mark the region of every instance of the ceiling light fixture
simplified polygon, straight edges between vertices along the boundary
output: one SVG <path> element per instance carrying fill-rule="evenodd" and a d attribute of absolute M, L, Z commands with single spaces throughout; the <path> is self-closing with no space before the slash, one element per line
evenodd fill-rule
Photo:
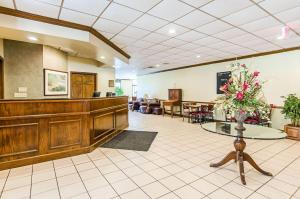
<path fill-rule="evenodd" d="M 38 41 L 38 39 L 37 38 L 33 36 L 29 36 L 28 39 L 32 41 Z"/>
<path fill-rule="evenodd" d="M 200 55 L 195 56 L 198 58 L 199 58 L 202 56 Z"/>
<path fill-rule="evenodd" d="M 104 59 L 105 59 L 105 56 L 102 56 L 99 58 Z"/>
<path fill-rule="evenodd" d="M 289 27 L 287 26 L 283 27 L 281 29 L 281 35 L 276 38 L 279 40 L 285 39 L 288 35 L 289 31 Z"/>
<path fill-rule="evenodd" d="M 157 67 L 160 67 L 160 65 L 158 64 L 154 65 Z"/>
<path fill-rule="evenodd" d="M 170 29 L 169 30 L 169 34 L 175 34 L 176 32 L 176 30 L 172 28 Z"/>

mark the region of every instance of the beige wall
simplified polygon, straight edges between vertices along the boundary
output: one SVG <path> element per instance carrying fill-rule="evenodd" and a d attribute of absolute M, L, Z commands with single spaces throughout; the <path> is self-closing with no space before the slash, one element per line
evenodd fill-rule
<path fill-rule="evenodd" d="M 3 50 L 3 39 L 0 39 L 0 55 L 2 58 L 4 53 Z"/>
<path fill-rule="evenodd" d="M 68 71 L 67 58 L 67 53 L 64 52 L 55 48 L 48 46 L 43 46 L 43 67 L 49 69 L 63 71 Z"/>
<path fill-rule="evenodd" d="M 183 100 L 208 101 L 213 101 L 218 96 L 216 93 L 216 73 L 218 72 L 227 71 L 231 62 L 224 62 L 224 63 L 202 66 L 191 68 L 167 72 L 148 75 L 138 76 L 138 95 L 142 96 L 146 93 L 152 97 L 156 97 L 164 99 L 167 99 L 167 89 L 172 88 L 179 88 L 183 89 Z M 300 97 L 300 82 L 299 78 L 300 70 L 299 62 L 300 58 L 300 50 L 264 56 L 241 60 L 240 62 L 248 65 L 251 70 L 257 70 L 261 72 L 261 78 L 267 81 L 264 87 L 264 93 L 269 103 L 278 105 L 282 105 L 283 101 L 280 96 L 286 95 L 290 93 L 297 93 Z M 273 125 L 281 129 L 283 124 L 287 122 L 280 113 L 280 111 L 276 111 L 273 120 Z M 222 115 L 220 118 L 224 118 Z"/>
<path fill-rule="evenodd" d="M 33 98 L 31 99 L 40 98 L 43 96 L 43 46 L 38 44 L 32 44 L 28 43 L 9 40 L 4 40 L 4 92 L 4 98 L 9 99 L 14 98 L 14 93 L 17 93 L 19 87 L 27 87 L 27 98 Z"/>
<path fill-rule="evenodd" d="M 84 72 L 97 73 L 97 85 L 98 91 L 102 92 L 100 93 L 103 98 L 106 94 L 106 92 L 114 92 L 114 87 L 108 87 L 108 81 L 111 80 L 115 80 L 115 69 L 111 67 L 98 67 L 99 63 L 93 60 L 76 57 L 68 56 L 68 69 L 69 71 Z"/>
<path fill-rule="evenodd" d="M 70 96 L 44 96 L 44 88 L 43 69 L 49 69 L 69 72 L 70 71 L 87 72 L 97 73 L 98 90 L 102 92 L 103 97 L 107 91 L 114 92 L 114 87 L 112 88 L 108 87 L 108 80 L 115 80 L 115 69 L 111 67 L 99 67 L 103 64 L 93 60 L 69 56 L 64 52 L 53 47 L 10 40 L 4 40 L 4 58 L 5 62 L 4 69 L 5 73 L 4 75 L 5 99 L 14 99 L 14 93 L 18 92 L 19 87 L 27 87 L 27 98 L 32 99 L 66 97 Z M 0 38 L 0 56 L 1 54 L 1 40 Z"/>

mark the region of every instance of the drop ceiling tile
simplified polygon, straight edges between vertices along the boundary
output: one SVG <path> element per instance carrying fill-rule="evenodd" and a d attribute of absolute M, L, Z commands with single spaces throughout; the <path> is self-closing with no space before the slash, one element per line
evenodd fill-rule
<path fill-rule="evenodd" d="M 170 38 L 171 37 L 160 34 L 156 33 L 152 33 L 148 35 L 143 38 L 142 39 L 142 40 L 155 43 L 159 43 L 166 40 Z"/>
<path fill-rule="evenodd" d="M 300 1 L 296 0 L 266 0 L 259 3 L 259 5 L 263 7 L 265 9 L 273 14 L 281 12 L 285 10 L 287 10 L 295 7 L 300 6 Z"/>
<path fill-rule="evenodd" d="M 297 21 L 292 21 L 286 24 L 288 25 L 288 26 L 297 32 L 300 33 L 300 20 L 295 20 Z"/>
<path fill-rule="evenodd" d="M 200 47 L 198 46 L 200 45 L 197 45 L 192 43 L 188 43 L 186 44 L 185 44 L 181 46 L 177 47 L 180 49 L 187 50 L 189 51 L 194 50 Z"/>
<path fill-rule="evenodd" d="M 225 31 L 212 35 L 215 37 L 225 40 L 235 37 L 245 34 L 246 32 L 237 28 L 231 28 L 233 29 L 225 30 Z"/>
<path fill-rule="evenodd" d="M 223 17 L 230 14 L 238 11 L 249 6 L 254 5 L 248 0 L 237 0 L 239 1 L 233 0 L 225 0 L 227 1 L 221 0 L 215 0 L 200 8 L 202 10 L 210 14 L 219 18 Z"/>
<path fill-rule="evenodd" d="M 254 5 L 255 6 L 251 6 L 239 11 L 229 15 L 223 18 L 222 19 L 227 22 L 236 26 L 237 26 L 251 22 L 264 17 L 268 15 L 267 13 L 258 7 Z"/>
<path fill-rule="evenodd" d="M 258 30 L 259 30 L 271 27 L 278 25 L 280 25 L 280 23 L 272 17 L 270 16 L 263 18 L 259 20 L 254 21 L 243 25 L 241 26 L 240 27 L 245 30 L 251 32 Z"/>
<path fill-rule="evenodd" d="M 145 55 L 151 55 L 157 53 L 158 51 L 150 49 L 144 49 L 140 51 L 140 54 Z"/>
<path fill-rule="evenodd" d="M 295 36 L 290 36 L 289 38 L 281 40 L 278 40 L 274 41 L 274 44 L 276 44 L 282 47 L 283 48 L 299 47 L 300 39 L 300 37 L 297 35 L 293 35 Z"/>
<path fill-rule="evenodd" d="M 90 26 L 96 21 L 97 17 L 82 13 L 71 10 L 70 10 L 63 8 L 60 15 L 60 19 L 63 20 L 72 22 L 88 26 Z"/>
<path fill-rule="evenodd" d="M 135 39 L 128 37 L 119 35 L 115 35 L 117 36 L 113 37 L 111 41 L 114 42 L 121 44 L 124 46 L 130 46 L 130 44 L 132 44 L 135 40 Z"/>
<path fill-rule="evenodd" d="M 204 5 L 212 1 L 213 0 L 181 0 L 188 4 L 198 8 L 199 7 Z"/>
<path fill-rule="evenodd" d="M 174 36 L 182 34 L 190 30 L 188 29 L 176 24 L 171 23 L 167 25 L 155 31 L 155 32 L 166 35 L 166 36 L 170 36 L 174 37 Z M 172 30 L 171 29 L 176 31 L 177 32 L 171 34 L 170 35 L 169 30 Z"/>
<path fill-rule="evenodd" d="M 146 14 L 144 14 L 144 15 L 132 23 L 131 25 L 137 27 L 141 28 L 146 30 L 153 31 L 169 23 L 168 21 L 162 19 Z"/>
<path fill-rule="evenodd" d="M 59 6 L 61 6 L 62 0 L 37 0 L 39 1 L 54 5 Z"/>
<path fill-rule="evenodd" d="M 183 3 L 177 0 L 164 0 L 153 8 L 148 12 L 150 14 L 167 20 L 172 21 L 180 17 L 181 17 L 194 9 L 194 8 Z"/>
<path fill-rule="evenodd" d="M 201 55 L 205 54 L 205 55 L 209 54 L 209 52 L 213 50 L 212 48 L 204 46 L 200 47 L 196 49 L 192 50 L 198 54 L 203 54 Z"/>
<path fill-rule="evenodd" d="M 215 43 L 221 42 L 221 40 L 219 39 L 208 36 L 208 37 L 203 38 L 195 41 L 192 43 L 194 43 L 205 46 L 205 45 L 209 45 L 208 46 Z"/>
<path fill-rule="evenodd" d="M 253 46 L 250 48 L 259 52 L 265 52 L 270 51 L 277 50 L 281 49 L 279 47 L 275 45 L 270 43 L 267 43 L 265 44 Z"/>
<path fill-rule="evenodd" d="M 152 8 L 154 6 L 161 1 L 159 0 L 114 0 L 114 2 L 124 5 L 125 5 L 132 8 L 145 12 Z"/>
<path fill-rule="evenodd" d="M 153 42 L 149 42 L 141 40 L 137 41 L 130 45 L 142 48 L 147 48 L 155 44 Z"/>
<path fill-rule="evenodd" d="M 266 44 L 270 42 L 268 42 L 262 39 L 258 38 L 255 39 L 251 40 L 248 40 L 250 41 L 240 43 L 239 45 L 245 47 L 252 49 L 254 49 L 251 47 L 253 47 Z"/>
<path fill-rule="evenodd" d="M 187 32 L 176 37 L 178 39 L 189 42 L 198 40 L 207 36 L 203 34 L 192 30 L 188 32 Z"/>
<path fill-rule="evenodd" d="M 155 45 L 148 48 L 148 49 L 157 51 L 161 51 L 169 49 L 170 47 L 158 44 Z"/>
<path fill-rule="evenodd" d="M 11 8 L 14 9 L 14 7 L 13 0 L 1 0 L 0 2 L 0 6 L 5 7 Z"/>
<path fill-rule="evenodd" d="M 151 32 L 141 29 L 130 26 L 129 26 L 127 27 L 119 33 L 121 35 L 134 38 L 137 39 L 139 39 L 145 36 Z"/>
<path fill-rule="evenodd" d="M 18 9 L 19 10 L 32 13 L 35 14 L 49 17 L 54 18 L 58 18 L 60 7 L 48 4 L 33 0 L 16 0 L 16 5 Z"/>
<path fill-rule="evenodd" d="M 120 23 L 114 22 L 113 21 L 101 18 L 99 18 L 96 23 L 95 23 L 93 27 L 98 30 L 107 32 L 115 34 L 119 32 L 127 26 L 125 25 Z"/>
<path fill-rule="evenodd" d="M 210 23 L 199 27 L 195 29 L 197 30 L 197 31 L 211 35 L 214 34 L 227 30 L 232 28 L 234 27 L 226 23 L 219 20 L 217 20 L 215 21 Z"/>
<path fill-rule="evenodd" d="M 209 45 L 209 47 L 217 49 L 223 49 L 227 47 L 234 45 L 230 43 L 225 41 L 222 41 L 220 42 Z"/>
<path fill-rule="evenodd" d="M 176 47 L 186 44 L 187 42 L 177 39 L 173 38 L 170 39 L 165 41 L 160 44 L 171 47 Z"/>
<path fill-rule="evenodd" d="M 280 25 L 278 26 L 271 27 L 269 28 L 263 29 L 256 31 L 253 32 L 253 34 L 254 34 L 261 37 L 269 37 L 271 36 L 276 37 L 281 35 L 282 26 Z"/>
<path fill-rule="evenodd" d="M 249 55 L 257 53 L 258 52 L 247 48 L 240 47 L 242 48 L 238 48 L 233 50 L 226 50 L 229 52 L 236 54 L 240 56 L 245 55 Z"/>
<path fill-rule="evenodd" d="M 111 3 L 110 5 L 104 12 L 101 16 L 101 17 L 115 21 L 120 23 L 129 24 L 131 23 L 143 14 L 143 13 L 129 8 L 124 6 L 119 5 L 114 3 Z"/>
<path fill-rule="evenodd" d="M 237 37 L 227 40 L 238 45 L 242 43 L 257 39 L 258 39 L 257 37 L 251 34 L 248 34 L 247 32 L 247 34 Z"/>
<path fill-rule="evenodd" d="M 279 18 L 280 20 L 284 22 L 288 22 L 298 20 L 300 19 L 300 6 L 299 6 L 297 7 L 296 7 L 292 9 L 287 10 L 283 12 L 281 12 L 275 15 L 275 17 Z"/>
<path fill-rule="evenodd" d="M 215 20 L 215 18 L 203 12 L 198 10 L 195 10 L 190 13 L 175 21 L 174 23 L 193 29 L 205 24 L 206 24 Z"/>
<path fill-rule="evenodd" d="M 64 0 L 63 7 L 86 13 L 89 14 L 97 16 L 108 6 L 109 2 L 110 1 L 104 0 L 100 0 L 102 1 L 96 0 L 90 0 L 86 1 L 78 0 Z"/>

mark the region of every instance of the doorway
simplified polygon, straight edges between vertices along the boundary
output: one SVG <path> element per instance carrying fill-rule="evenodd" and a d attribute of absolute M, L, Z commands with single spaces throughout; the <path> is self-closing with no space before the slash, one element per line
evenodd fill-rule
<path fill-rule="evenodd" d="M 3 99 L 4 97 L 4 72 L 3 67 L 4 69 L 3 64 L 3 59 L 4 58 L 0 57 L 0 99 Z"/>
<path fill-rule="evenodd" d="M 97 90 L 97 74 L 95 73 L 91 73 L 75 72 L 71 72 L 71 98 L 90 98 L 93 96 L 93 92 Z"/>

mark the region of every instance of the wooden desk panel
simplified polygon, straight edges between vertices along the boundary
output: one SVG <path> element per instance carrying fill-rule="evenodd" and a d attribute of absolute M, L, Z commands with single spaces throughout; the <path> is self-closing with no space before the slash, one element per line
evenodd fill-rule
<path fill-rule="evenodd" d="M 0 169 L 4 169 L 70 156 L 92 151 L 97 146 L 107 141 L 119 133 L 128 126 L 128 110 L 127 105 L 128 101 L 128 97 L 114 97 L 110 98 L 89 99 L 75 100 L 70 99 L 54 100 L 0 100 Z"/>

